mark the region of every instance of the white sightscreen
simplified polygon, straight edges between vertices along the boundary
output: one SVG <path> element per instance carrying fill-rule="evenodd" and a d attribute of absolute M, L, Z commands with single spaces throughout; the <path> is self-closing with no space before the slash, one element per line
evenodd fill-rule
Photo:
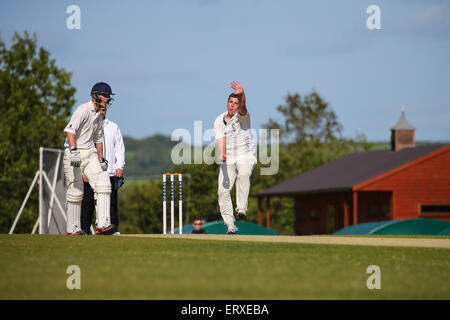
<path fill-rule="evenodd" d="M 65 186 L 63 160 L 64 155 L 63 150 L 50 149 L 46 148 L 41 148 L 41 169 L 44 174 L 39 178 L 43 180 L 40 184 L 40 221 L 39 230 L 40 234 L 64 234 L 66 231 L 66 222 L 65 217 L 66 213 Z M 60 212 L 62 208 L 65 212 Z M 59 201 L 59 205 L 56 199 L 56 197 Z M 54 193 L 50 190 L 53 189 Z"/>

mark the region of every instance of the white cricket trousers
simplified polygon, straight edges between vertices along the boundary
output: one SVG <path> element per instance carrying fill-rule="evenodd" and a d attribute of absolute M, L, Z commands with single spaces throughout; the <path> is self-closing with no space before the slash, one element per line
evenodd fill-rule
<path fill-rule="evenodd" d="M 96 149 L 79 149 L 81 158 L 81 167 L 74 167 L 70 165 L 70 150 L 66 147 L 63 160 L 67 189 L 66 193 L 67 207 L 67 233 L 73 233 L 81 230 L 81 204 L 83 199 L 84 187 L 82 179 L 82 174 L 87 177 L 91 186 L 94 191 L 94 196 L 96 199 L 96 223 L 98 228 L 102 228 L 110 225 L 110 203 L 111 185 L 108 173 L 102 170 L 99 161 Z"/>
<path fill-rule="evenodd" d="M 233 228 L 235 219 L 234 216 L 233 205 L 230 193 L 236 180 L 236 211 L 246 214 L 248 206 L 248 199 L 250 188 L 250 179 L 253 168 L 256 162 L 256 158 L 251 154 L 232 160 L 227 158 L 226 162 L 221 164 L 218 179 L 218 201 L 221 215 L 225 224 L 226 224 L 228 228 Z"/>

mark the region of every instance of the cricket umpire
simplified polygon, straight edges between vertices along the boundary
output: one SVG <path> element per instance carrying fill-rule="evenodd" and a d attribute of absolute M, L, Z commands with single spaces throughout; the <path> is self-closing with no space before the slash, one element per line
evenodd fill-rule
<path fill-rule="evenodd" d="M 107 110 L 110 106 L 100 107 L 100 112 L 103 117 L 103 130 L 104 134 L 103 153 L 108 163 L 108 167 L 107 171 L 111 182 L 111 197 L 110 210 L 111 224 L 114 229 L 114 235 L 121 234 L 118 230 L 119 223 L 118 214 L 118 189 L 124 184 L 123 172 L 125 161 L 125 148 L 121 132 L 117 124 L 109 120 L 106 116 Z M 86 176 L 83 174 L 84 189 L 84 193 L 81 210 L 81 222 L 82 230 L 86 233 L 90 233 L 90 229 L 91 225 L 95 206 L 94 191 L 91 187 Z"/>
<path fill-rule="evenodd" d="M 100 108 L 106 108 L 112 101 L 111 96 L 113 94 L 110 86 L 103 82 L 93 85 L 91 92 L 91 100 L 79 106 L 74 113 L 64 130 L 67 136 L 63 162 L 67 188 L 66 196 L 67 204 L 67 234 L 72 235 L 80 235 L 85 234 L 81 227 L 81 207 L 84 190 L 83 186 L 82 175 L 85 175 L 94 191 L 97 204 L 97 223 L 96 234 L 110 234 L 115 232 L 110 220 L 110 207 L 111 185 L 107 171 L 108 165 L 103 153 L 103 118 L 100 112 Z"/>

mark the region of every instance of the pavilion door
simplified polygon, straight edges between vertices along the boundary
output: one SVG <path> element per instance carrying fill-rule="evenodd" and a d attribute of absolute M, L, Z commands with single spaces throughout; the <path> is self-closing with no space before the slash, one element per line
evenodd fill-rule
<path fill-rule="evenodd" d="M 329 205 L 327 209 L 327 233 L 329 234 L 333 233 L 338 230 L 344 228 L 344 209 L 343 205 Z"/>
<path fill-rule="evenodd" d="M 328 205 L 327 210 L 327 234 L 331 234 L 331 233 L 335 232 L 336 226 L 336 210 L 335 205 Z"/>

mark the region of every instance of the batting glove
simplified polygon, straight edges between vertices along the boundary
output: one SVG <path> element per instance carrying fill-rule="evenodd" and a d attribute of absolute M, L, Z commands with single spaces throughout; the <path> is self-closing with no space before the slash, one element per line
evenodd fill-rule
<path fill-rule="evenodd" d="M 101 158 L 100 160 L 99 158 L 100 165 L 103 171 L 107 171 L 108 167 L 108 162 L 105 158 Z"/>
<path fill-rule="evenodd" d="M 70 165 L 74 167 L 80 167 L 81 163 L 81 159 L 80 152 L 76 147 L 72 147 L 71 149 L 70 147 Z"/>

